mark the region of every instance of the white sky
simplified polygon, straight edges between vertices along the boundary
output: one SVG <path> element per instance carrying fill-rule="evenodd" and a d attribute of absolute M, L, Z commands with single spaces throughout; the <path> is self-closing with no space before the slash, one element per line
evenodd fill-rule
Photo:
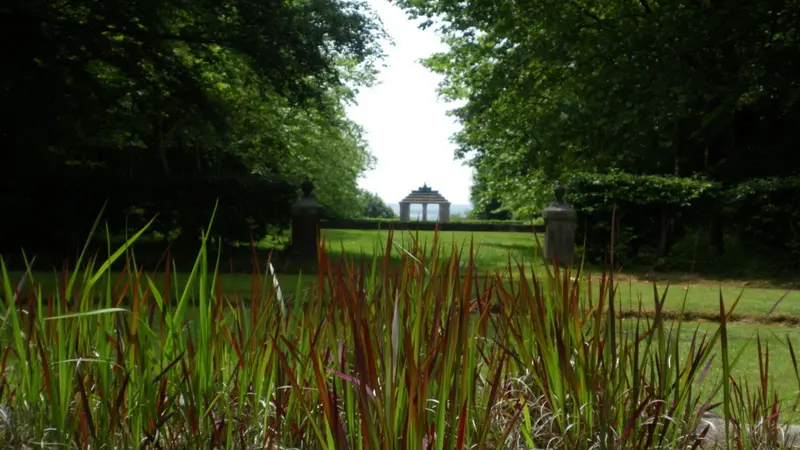
<path fill-rule="evenodd" d="M 454 159 L 455 146 L 448 139 L 459 129 L 454 119 L 447 116 L 446 112 L 455 106 L 438 99 L 436 90 L 441 77 L 425 69 L 418 60 L 447 48 L 432 29 L 420 30 L 415 22 L 410 21 L 402 10 L 384 0 L 368 0 L 371 7 L 379 14 L 388 33 L 394 41 L 395 46 L 383 45 L 387 56 L 379 77 L 379 83 L 370 89 L 362 89 L 357 98 L 358 104 L 347 107 L 348 116 L 363 127 L 372 152 L 377 159 L 377 165 L 360 182 L 360 187 L 376 193 L 387 203 L 397 203 L 412 190 L 426 183 L 453 203 L 468 204 L 471 169 Z"/>

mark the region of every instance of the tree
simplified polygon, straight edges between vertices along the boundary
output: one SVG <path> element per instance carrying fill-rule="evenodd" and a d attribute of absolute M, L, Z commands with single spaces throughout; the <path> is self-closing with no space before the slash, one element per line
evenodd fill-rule
<path fill-rule="evenodd" d="M 722 189 L 736 192 L 736 186 L 756 180 L 783 180 L 800 170 L 800 157 L 795 150 L 800 138 L 793 130 L 800 121 L 800 78 L 798 29 L 800 22 L 800 1 L 764 2 L 575 0 L 561 2 L 473 0 L 467 9 L 459 0 L 395 0 L 413 16 L 429 18 L 423 26 L 436 24 L 450 50 L 427 59 L 426 66 L 445 76 L 439 90 L 446 99 L 462 101 L 463 105 L 451 111 L 463 127 L 454 137 L 458 157 L 467 159 L 476 172 L 473 202 L 527 220 L 551 199 L 550 187 L 555 180 L 568 181 L 573 173 L 608 173 L 684 177 L 718 183 Z M 705 211 L 715 248 L 722 251 L 726 222 L 742 220 L 717 207 Z M 664 229 L 679 230 L 678 217 L 664 212 L 660 221 Z M 790 236 L 798 224 L 784 220 L 781 236 Z M 667 249 L 669 239 L 661 238 L 658 248 Z"/>
<path fill-rule="evenodd" d="M 497 196 L 492 194 L 488 185 L 485 174 L 477 170 L 473 179 L 473 183 L 470 189 L 470 202 L 474 208 L 468 212 L 468 218 L 479 220 L 507 220 L 511 218 L 511 215 L 501 202 Z"/>
<path fill-rule="evenodd" d="M 122 232 L 127 220 L 159 214 L 159 227 L 191 238 L 210 216 L 214 201 L 221 196 L 220 228 L 234 241 L 253 232 L 263 234 L 269 222 L 284 223 L 300 180 L 310 176 L 318 180 L 320 199 L 334 206 L 356 198 L 356 179 L 372 160 L 356 126 L 345 118 L 342 102 L 353 99 L 353 89 L 371 82 L 376 60 L 382 56 L 377 40 L 383 33 L 373 13 L 355 0 L 322 0 L 307 2 L 268 0 L 141 1 L 137 2 L 82 0 L 71 2 L 10 0 L 0 8 L 0 40 L 8 69 L 0 73 L 0 102 L 14 112 L 0 123 L 0 144 L 6 153 L 0 172 L 1 207 L 15 215 L 0 244 L 48 246 L 69 245 L 84 237 L 104 201 L 112 232 Z"/>
<path fill-rule="evenodd" d="M 397 0 L 413 15 L 439 19 L 441 34 L 452 50 L 429 58 L 426 66 L 445 76 L 440 93 L 450 100 L 467 100 L 465 105 L 452 111 L 464 128 L 455 137 L 459 157 L 469 158 L 476 171 L 483 174 L 487 190 L 517 215 L 526 215 L 525 205 L 542 205 L 547 199 L 550 182 L 573 171 L 619 170 L 636 174 L 702 175 L 729 185 L 751 178 L 790 173 L 798 169 L 797 134 L 790 131 L 798 119 L 798 65 L 794 63 L 800 51 L 796 38 L 800 8 L 798 2 L 734 2 L 612 1 L 525 2 L 474 0 L 467 9 L 457 0 Z"/>
<path fill-rule="evenodd" d="M 392 219 L 397 217 L 393 209 L 389 206 L 375 193 L 367 191 L 363 189 L 359 189 L 359 207 L 361 211 L 360 217 L 371 218 L 375 218 Z"/>

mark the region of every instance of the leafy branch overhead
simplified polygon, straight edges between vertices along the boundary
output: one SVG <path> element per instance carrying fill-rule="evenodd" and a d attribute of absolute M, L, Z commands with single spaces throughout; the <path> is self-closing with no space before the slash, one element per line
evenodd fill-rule
<path fill-rule="evenodd" d="M 603 175 L 595 173 L 580 172 L 570 175 L 568 185 L 568 201 L 586 212 L 599 211 L 609 212 L 615 207 L 632 207 L 653 206 L 663 209 L 677 210 L 694 206 L 701 202 L 710 203 L 720 197 L 720 184 L 696 179 L 654 175 L 636 176 L 625 173 L 614 173 Z"/>
<path fill-rule="evenodd" d="M 551 179 L 566 171 L 595 169 L 688 176 L 694 173 L 708 173 L 713 179 L 728 182 L 790 170 L 785 162 L 797 159 L 789 149 L 799 142 L 791 126 L 797 118 L 797 66 L 788 62 L 800 55 L 795 36 L 800 10 L 798 2 L 649 2 L 605 1 L 523 2 L 475 0 L 466 8 L 456 0 L 397 0 L 412 15 L 430 17 L 452 50 L 428 59 L 429 68 L 446 76 L 440 89 L 447 99 L 467 100 L 465 106 L 452 110 L 465 129 L 456 136 L 459 157 L 488 156 L 479 169 L 503 176 L 541 171 Z"/>
<path fill-rule="evenodd" d="M 412 16 L 426 19 L 423 26 L 434 27 L 451 49 L 427 59 L 426 66 L 445 77 L 439 88 L 443 98 L 460 103 L 450 111 L 463 127 L 453 138 L 458 145 L 456 157 L 468 160 L 476 172 L 472 203 L 490 208 L 483 214 L 509 214 L 520 219 L 535 216 L 550 199 L 551 182 L 577 172 L 620 173 L 705 179 L 726 189 L 752 179 L 785 178 L 799 172 L 800 74 L 800 2 L 752 2 L 580 0 L 550 1 L 473 0 L 467 3 L 456 0 L 394 0 Z M 710 220 L 722 224 L 724 211 L 709 210 Z"/>
<path fill-rule="evenodd" d="M 60 243 L 71 234 L 82 235 L 101 205 L 109 199 L 108 215 L 119 231 L 124 216 L 132 211 L 145 218 L 160 213 L 156 229 L 193 236 L 201 222 L 192 211 L 229 192 L 235 198 L 252 198 L 253 208 L 222 203 L 240 236 L 264 234 L 267 225 L 284 222 L 297 182 L 311 176 L 315 181 L 320 200 L 333 208 L 346 207 L 358 197 L 357 177 L 374 162 L 358 127 L 346 118 L 343 103 L 353 101 L 355 89 L 372 83 L 382 52 L 379 42 L 385 35 L 377 16 L 363 2 L 346 0 L 264 1 L 201 0 L 196 2 L 162 1 L 79 0 L 72 2 L 10 0 L 0 8 L 0 34 L 7 68 L 0 76 L 0 102 L 14 111 L 0 125 L 0 143 L 7 153 L 0 172 L 4 192 L 19 192 L 3 199 L 3 207 L 19 211 L 19 241 L 40 242 L 43 233 Z M 75 223 L 60 230 L 45 230 L 43 224 L 69 202 Z M 21 193 L 16 187 L 29 184 L 30 179 L 40 180 L 43 188 Z M 74 198 L 81 198 L 85 212 L 74 212 Z M 75 180 L 100 188 L 77 187 Z"/>

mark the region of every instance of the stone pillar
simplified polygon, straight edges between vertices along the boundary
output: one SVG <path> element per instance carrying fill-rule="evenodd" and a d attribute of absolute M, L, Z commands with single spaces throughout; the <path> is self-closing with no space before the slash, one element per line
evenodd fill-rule
<path fill-rule="evenodd" d="M 400 202 L 399 207 L 400 205 L 400 221 L 403 222 L 409 222 L 410 220 L 410 203 L 404 202 Z"/>
<path fill-rule="evenodd" d="M 546 227 L 544 257 L 546 261 L 557 264 L 562 268 L 573 264 L 575 240 L 575 231 L 577 227 L 577 212 L 563 201 L 565 190 L 559 183 L 554 186 L 554 193 L 556 201 L 543 210 L 543 215 Z"/>
<path fill-rule="evenodd" d="M 428 220 L 428 214 L 427 209 L 428 205 L 427 203 L 423 203 L 422 206 L 422 220 L 423 222 Z"/>
<path fill-rule="evenodd" d="M 451 203 L 443 203 L 439 205 L 439 222 L 442 223 L 449 223 L 450 221 L 450 211 Z"/>
<path fill-rule="evenodd" d="M 291 242 L 292 256 L 300 260 L 317 260 L 317 252 L 319 243 L 320 231 L 319 227 L 322 208 L 317 201 L 313 193 L 313 184 L 309 181 L 305 181 L 302 185 L 302 194 L 298 201 L 292 206 L 292 238 Z"/>

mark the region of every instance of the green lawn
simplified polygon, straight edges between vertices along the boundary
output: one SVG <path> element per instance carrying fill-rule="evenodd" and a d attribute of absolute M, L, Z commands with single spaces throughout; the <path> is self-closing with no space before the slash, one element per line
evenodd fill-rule
<path fill-rule="evenodd" d="M 454 246 L 462 250 L 462 260 L 467 261 L 471 245 L 476 254 L 475 261 L 477 267 L 484 271 L 502 270 L 507 268 L 510 254 L 527 265 L 541 259 L 534 234 L 525 233 L 496 232 L 438 232 L 439 246 L 448 253 Z M 343 250 L 348 257 L 358 257 L 364 254 L 370 257 L 376 247 L 384 251 L 388 241 L 388 231 L 334 230 L 322 230 L 321 235 L 332 257 L 341 255 Z M 435 233 L 431 231 L 398 231 L 393 233 L 391 258 L 398 262 L 403 252 L 412 250 L 415 239 L 427 250 L 433 244 Z M 539 234 L 538 239 L 543 245 L 543 236 Z"/>
<path fill-rule="evenodd" d="M 759 372 L 759 355 L 756 337 L 760 337 L 763 352 L 769 346 L 769 380 L 778 396 L 783 412 L 782 419 L 796 423 L 800 418 L 800 413 L 793 411 L 793 407 L 800 397 L 800 383 L 797 378 L 787 341 L 787 337 L 796 352 L 800 351 L 800 329 L 778 325 L 761 325 L 746 323 L 729 323 L 727 329 L 729 354 L 732 362 L 739 355 L 732 370 L 731 375 L 744 390 L 745 383 L 751 394 L 760 387 Z M 698 344 L 703 334 L 707 333 L 708 340 L 719 329 L 719 323 L 683 322 L 678 344 L 681 352 L 681 364 L 685 363 L 685 358 L 691 346 L 694 333 L 698 329 Z M 703 398 L 707 398 L 713 386 L 720 382 L 722 375 L 722 359 L 719 350 L 720 346 L 718 341 L 714 353 L 714 357 L 703 383 Z M 632 332 L 635 326 L 635 320 L 624 320 L 623 327 L 626 332 Z M 721 388 L 714 396 L 714 402 L 721 402 L 724 396 Z M 720 406 L 716 412 L 721 413 Z"/>
<path fill-rule="evenodd" d="M 718 313 L 720 292 L 728 305 L 732 304 L 738 296 L 743 296 L 736 311 L 737 315 L 752 319 L 759 319 L 769 313 L 781 297 L 786 295 L 771 315 L 784 319 L 796 316 L 800 319 L 800 293 L 762 283 L 757 287 L 744 287 L 745 280 L 720 282 L 698 281 L 673 281 L 667 292 L 665 309 L 672 312 L 679 311 L 686 297 L 686 310 L 692 315 L 702 318 Z M 471 233 L 463 232 L 439 233 L 440 244 L 449 250 L 454 244 L 467 250 L 472 242 L 477 253 L 476 266 L 480 272 L 503 273 L 508 268 L 509 254 L 529 267 L 541 268 L 542 263 L 535 237 L 527 233 L 482 232 Z M 371 255 L 376 245 L 385 248 L 388 233 L 384 231 L 323 230 L 323 235 L 331 255 L 340 255 L 343 247 L 347 256 L 357 256 L 362 253 Z M 619 282 L 619 297 L 623 303 L 623 308 L 637 309 L 638 299 L 643 300 L 646 309 L 651 309 L 653 302 L 653 287 L 651 282 L 643 282 L 623 274 L 616 277 Z M 422 243 L 432 244 L 435 232 L 396 232 L 393 239 L 395 246 L 392 255 L 393 260 L 399 259 L 403 248 L 411 248 L 413 235 Z M 660 295 L 667 286 L 666 282 L 657 282 Z M 595 291 L 599 280 L 599 275 L 596 271 L 593 275 Z M 543 236 L 539 235 L 539 242 L 543 244 Z M 296 285 L 293 279 L 289 284 Z M 516 267 L 512 259 L 512 267 Z"/>
<path fill-rule="evenodd" d="M 685 297 L 688 318 L 712 320 L 718 314 L 720 292 L 729 307 L 740 294 L 741 300 L 737 308 L 735 320 L 760 321 L 774 308 L 771 316 L 789 321 L 800 320 L 800 292 L 770 286 L 742 287 L 743 282 L 715 283 L 702 281 L 698 283 L 679 281 L 672 284 L 667 292 L 665 311 L 674 313 L 678 312 Z M 454 245 L 465 248 L 465 259 L 471 243 L 477 252 L 476 263 L 479 270 L 485 273 L 503 273 L 507 267 L 509 256 L 534 267 L 542 267 L 534 236 L 526 233 L 482 232 L 477 233 L 455 232 L 439 232 L 439 241 L 446 251 Z M 342 248 L 348 257 L 371 256 L 375 247 L 385 248 L 388 235 L 387 231 L 323 230 L 323 236 L 332 256 L 342 255 Z M 646 311 L 653 311 L 653 283 L 638 281 L 624 275 L 620 275 L 616 278 L 619 283 L 618 300 L 622 305 L 623 310 L 637 310 L 640 298 Z M 428 247 L 433 242 L 434 232 L 395 232 L 393 241 L 392 259 L 398 262 L 403 252 L 411 249 L 413 236 Z M 225 294 L 237 294 L 247 298 L 251 295 L 253 282 L 251 274 L 223 274 L 220 285 Z M 315 277 L 307 275 L 302 278 L 295 274 L 282 273 L 278 275 L 283 294 L 291 294 L 300 286 L 308 286 L 315 281 Z M 51 292 L 61 283 L 52 272 L 35 272 L 33 277 L 46 293 Z M 741 336 L 751 336 L 759 327 L 742 323 L 734 326 L 741 327 Z M 158 273 L 151 276 L 159 287 L 164 286 L 164 274 Z M 179 284 L 185 283 L 188 273 L 179 273 L 177 277 Z M 766 330 L 790 331 L 791 329 L 779 326 L 762 328 Z M 593 291 L 597 292 L 599 276 L 593 273 Z M 22 272 L 11 272 L 12 279 L 20 280 Z M 660 296 L 667 284 L 659 281 L 658 286 Z M 747 364 L 753 363 L 753 358 L 747 358 Z M 775 307 L 781 297 L 782 301 Z"/>
<path fill-rule="evenodd" d="M 675 281 L 669 288 L 664 310 L 677 312 L 686 296 L 686 309 L 691 317 L 709 319 L 718 312 L 720 291 L 728 306 L 741 294 L 742 298 L 736 312 L 741 318 L 762 320 L 780 298 L 786 294 L 772 314 L 775 318 L 786 320 L 795 317 L 800 318 L 800 293 L 768 285 L 742 287 L 743 281 L 722 283 L 702 281 Z M 467 261 L 469 246 L 473 245 L 476 253 L 475 262 L 479 272 L 500 274 L 503 278 L 508 266 L 509 258 L 522 262 L 530 269 L 531 265 L 541 273 L 542 264 L 535 237 L 527 233 L 485 232 L 440 232 L 439 243 L 447 251 L 456 246 L 465 250 L 461 260 Z M 347 257 L 359 258 L 363 255 L 370 259 L 376 246 L 385 249 L 388 236 L 387 231 L 323 230 L 322 235 L 332 259 L 341 256 L 343 250 Z M 642 299 L 646 311 L 653 308 L 653 285 L 649 282 L 643 282 L 623 274 L 616 277 L 619 284 L 619 295 L 624 309 L 637 309 L 638 299 Z M 434 232 L 423 231 L 419 232 L 395 232 L 393 239 L 392 260 L 397 262 L 405 251 L 410 251 L 413 245 L 412 235 L 428 248 L 433 242 Z M 225 293 L 250 296 L 252 282 L 250 274 L 225 274 L 222 279 L 222 288 Z M 53 272 L 35 272 L 35 277 L 45 291 L 52 291 L 58 283 Z M 298 275 L 283 272 L 279 277 L 283 291 L 289 295 L 298 287 Z M 595 293 L 598 288 L 599 274 L 591 274 Z M 163 274 L 154 274 L 153 278 L 159 286 L 163 286 Z M 664 290 L 667 282 L 658 282 L 659 293 Z M 188 274 L 179 273 L 178 282 L 185 281 Z M 12 272 L 12 278 L 21 278 L 22 272 Z M 306 277 L 301 286 L 313 281 L 313 277 Z"/>

